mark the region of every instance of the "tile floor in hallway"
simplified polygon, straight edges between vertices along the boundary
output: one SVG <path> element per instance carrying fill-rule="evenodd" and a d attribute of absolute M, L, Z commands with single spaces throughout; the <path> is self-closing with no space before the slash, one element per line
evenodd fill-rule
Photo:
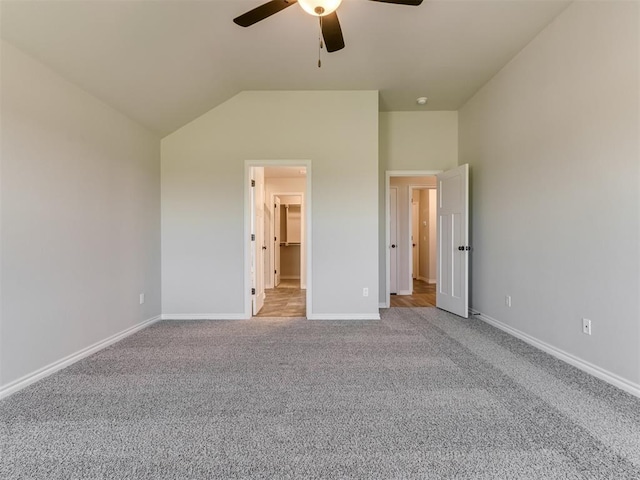
<path fill-rule="evenodd" d="M 306 317 L 306 290 L 300 289 L 300 281 L 296 279 L 287 279 L 282 281 L 275 289 L 265 289 L 266 296 L 263 308 L 262 308 L 256 317 Z"/>

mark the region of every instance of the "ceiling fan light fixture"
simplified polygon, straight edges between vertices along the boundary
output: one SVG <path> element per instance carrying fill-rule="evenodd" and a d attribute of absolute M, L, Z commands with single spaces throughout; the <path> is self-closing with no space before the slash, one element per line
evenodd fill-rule
<path fill-rule="evenodd" d="M 342 1 L 343 0 L 298 0 L 298 2 L 305 11 L 311 15 L 320 17 L 328 15 L 334 12 L 338 8 Z"/>
<path fill-rule="evenodd" d="M 428 100 L 428 98 L 423 96 L 424 97 L 419 97 L 416 99 L 416 103 L 419 105 L 426 105 Z"/>

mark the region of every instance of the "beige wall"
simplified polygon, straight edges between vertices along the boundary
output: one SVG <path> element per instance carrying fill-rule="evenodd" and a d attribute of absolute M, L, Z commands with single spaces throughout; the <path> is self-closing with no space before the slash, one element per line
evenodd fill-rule
<path fill-rule="evenodd" d="M 244 234 L 244 160 L 311 160 L 312 202 L 312 315 L 327 318 L 334 316 L 372 318 L 378 316 L 378 94 L 374 91 L 283 92 L 243 92 L 162 140 L 162 206 L 163 312 L 168 315 L 241 316 L 246 313 Z M 363 288 L 369 288 L 369 297 L 363 297 Z"/>
<path fill-rule="evenodd" d="M 428 111 L 424 112 L 380 112 L 380 163 L 383 170 L 446 170 L 457 166 L 458 158 L 458 113 L 454 111 Z"/>
<path fill-rule="evenodd" d="M 37 61 L 2 41 L 1 52 L 1 197 L 0 219 L 2 299 L 0 307 L 0 386 L 4 387 L 19 379 L 160 314 L 160 138 L 62 78 Z M 139 305 L 139 293 L 145 293 L 145 304 Z"/>
<path fill-rule="evenodd" d="M 640 152 L 638 140 L 640 128 L 640 61 L 639 6 L 637 2 L 574 2 L 460 110 L 460 163 L 469 163 L 471 175 L 471 280 L 471 307 L 551 347 L 619 377 L 640 392 Z M 592 320 L 592 336 L 582 334 L 582 317 Z M 512 296 L 512 308 L 505 307 L 504 295 Z"/>
<path fill-rule="evenodd" d="M 443 171 L 456 167 L 458 163 L 458 113 L 454 111 L 427 111 L 423 112 L 380 112 L 380 156 L 378 185 L 379 189 L 379 254 L 378 261 L 380 274 L 379 301 L 382 306 L 386 301 L 386 255 L 388 246 L 386 242 L 385 176 L 387 171 Z"/>

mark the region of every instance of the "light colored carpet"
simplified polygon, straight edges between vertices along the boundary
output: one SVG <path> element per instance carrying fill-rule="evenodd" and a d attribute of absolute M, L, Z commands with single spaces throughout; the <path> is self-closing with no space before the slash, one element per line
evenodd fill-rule
<path fill-rule="evenodd" d="M 219 478 L 544 479 L 640 479 L 640 400 L 566 365 L 475 319 L 463 320 L 433 308 L 383 310 L 382 321 L 309 321 L 301 319 L 255 319 L 248 321 L 194 321 L 158 323 L 0 402 L 0 479 L 208 479 Z"/>

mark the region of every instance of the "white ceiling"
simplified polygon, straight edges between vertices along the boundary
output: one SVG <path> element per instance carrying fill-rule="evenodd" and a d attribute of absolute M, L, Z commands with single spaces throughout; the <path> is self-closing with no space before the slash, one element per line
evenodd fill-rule
<path fill-rule="evenodd" d="M 417 8 L 361 0 L 344 0 L 338 12 L 347 48 L 331 54 L 323 53 L 323 68 L 317 68 L 318 44 L 318 21 L 295 5 L 247 29 L 233 24 L 232 19 L 267 0 L 49 0 L 43 1 L 1 0 L 1 37 L 51 67 L 69 80 L 149 128 L 164 136 L 243 90 L 379 90 L 381 111 L 433 110 L 456 110 L 570 3 L 558 0 L 435 0 L 426 0 Z M 426 108 L 414 104 L 418 95 L 430 98 Z"/>

